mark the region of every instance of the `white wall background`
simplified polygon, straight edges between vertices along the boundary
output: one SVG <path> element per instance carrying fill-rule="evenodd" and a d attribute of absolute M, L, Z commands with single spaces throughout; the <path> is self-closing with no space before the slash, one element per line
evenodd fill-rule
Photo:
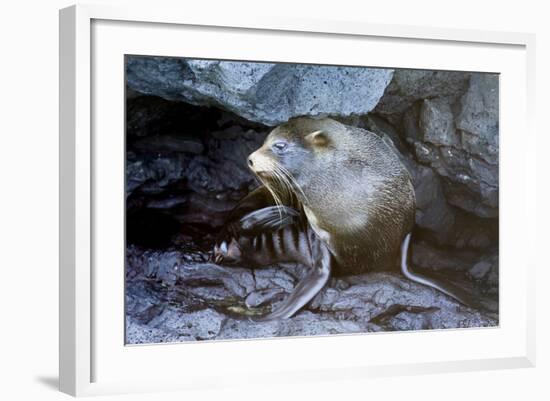
<path fill-rule="evenodd" d="M 66 0 L 3 0 L 0 14 L 0 279 L 0 398 L 7 400 L 46 400 L 68 398 L 57 392 L 58 210 L 58 9 L 74 3 Z M 547 126 L 550 61 L 550 30 L 544 1 L 505 2 L 496 0 L 412 1 L 291 0 L 257 1 L 177 1 L 157 0 L 151 3 L 157 7 L 178 4 L 192 12 L 195 8 L 227 13 L 243 13 L 260 7 L 265 14 L 334 19 L 363 19 L 370 22 L 528 32 L 537 33 L 537 106 L 538 158 L 538 212 L 539 216 L 538 233 L 539 264 L 537 274 L 537 312 L 538 364 L 534 369 L 374 379 L 361 382 L 336 382 L 280 388 L 217 391 L 195 394 L 174 393 L 120 396 L 115 399 L 147 400 L 168 399 L 233 399 L 246 400 L 313 399 L 317 400 L 372 399 L 472 400 L 483 399 L 549 399 L 550 359 L 549 297 L 550 267 L 543 254 L 547 247 L 549 219 L 549 167 L 550 131 Z M 96 3 L 124 4 L 138 2 L 121 0 L 95 0 Z"/>

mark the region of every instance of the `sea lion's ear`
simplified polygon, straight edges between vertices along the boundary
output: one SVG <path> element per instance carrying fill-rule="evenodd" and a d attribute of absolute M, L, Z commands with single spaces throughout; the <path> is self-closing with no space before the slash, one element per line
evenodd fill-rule
<path fill-rule="evenodd" d="M 329 143 L 329 138 L 323 131 L 319 130 L 306 135 L 305 139 L 307 142 L 312 144 L 312 145 L 320 147 L 325 146 Z"/>

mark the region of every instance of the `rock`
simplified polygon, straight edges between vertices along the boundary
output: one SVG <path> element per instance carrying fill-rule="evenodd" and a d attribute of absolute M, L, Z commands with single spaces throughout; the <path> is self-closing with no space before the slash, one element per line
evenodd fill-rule
<path fill-rule="evenodd" d="M 411 259 L 413 267 L 420 267 L 427 270 L 444 271 L 464 271 L 470 269 L 471 265 L 478 259 L 478 253 L 465 250 L 458 250 L 438 248 L 426 242 L 414 242 L 411 248 Z"/>
<path fill-rule="evenodd" d="M 149 136 L 134 142 L 133 147 L 142 151 L 166 153 L 167 152 L 183 153 L 196 154 L 200 154 L 204 151 L 204 147 L 202 143 L 199 139 L 191 137 L 186 138 L 186 137 L 171 135 L 161 135 L 157 136 Z"/>
<path fill-rule="evenodd" d="M 222 267 L 208 262 L 206 257 L 201 258 L 206 262 L 195 262 L 185 257 L 181 251 L 162 251 L 142 250 L 136 247 L 129 247 L 127 251 L 127 273 L 131 271 L 134 277 L 140 274 L 148 278 L 153 278 L 166 284 L 175 284 L 176 281 L 188 284 L 191 288 L 197 284 L 204 285 L 223 286 L 234 296 L 244 297 L 256 288 L 256 283 L 251 271 L 247 269 Z"/>
<path fill-rule="evenodd" d="M 403 113 L 401 118 L 402 134 L 403 138 L 406 142 L 410 144 L 414 144 L 415 142 L 422 141 L 422 134 L 420 128 L 420 112 L 422 101 L 418 101 L 412 105 Z"/>
<path fill-rule="evenodd" d="M 493 294 L 498 296 L 499 292 L 499 274 L 498 257 L 494 257 L 495 263 L 494 261 L 489 272 L 484 278 L 485 280 L 485 284 L 488 288 L 488 293 Z"/>
<path fill-rule="evenodd" d="M 203 304 L 198 300 L 183 296 L 172 288 L 164 286 L 156 286 L 152 283 L 139 280 L 134 280 L 127 283 L 126 296 L 126 309 L 127 313 L 126 326 L 126 342 L 132 344 L 169 342 L 212 339 L 218 336 L 226 317 Z"/>
<path fill-rule="evenodd" d="M 131 240 L 136 239 L 136 230 L 144 233 L 158 231 L 157 238 L 165 237 L 160 241 L 147 234 L 138 240 L 143 246 L 146 242 L 155 247 L 170 241 L 169 237 L 178 230 L 177 224 L 186 224 L 180 231 L 189 231 L 189 225 L 211 224 L 218 227 L 224 222 L 227 213 L 233 208 L 237 201 L 245 195 L 257 184 L 246 164 L 246 154 L 260 145 L 266 133 L 254 131 L 266 128 L 256 124 L 243 122 L 239 117 L 217 110 L 194 106 L 180 102 L 171 102 L 152 96 L 143 95 L 126 100 L 128 107 L 126 169 L 127 209 Z M 150 237 L 143 242 L 143 237 Z"/>
<path fill-rule="evenodd" d="M 480 279 L 484 277 L 490 270 L 492 265 L 489 261 L 484 260 L 477 263 L 469 270 L 469 274 L 474 278 L 476 279 Z"/>
<path fill-rule="evenodd" d="M 447 71 L 417 70 L 401 69 L 395 71 L 391 82 L 380 101 L 376 107 L 375 112 L 388 116 L 402 113 L 413 105 L 417 100 L 430 99 L 438 97 L 448 97 L 455 98 L 461 95 L 466 88 L 469 80 L 469 75 L 462 72 Z"/>
<path fill-rule="evenodd" d="M 134 128 L 141 133 L 128 142 L 126 172 L 128 217 L 131 227 L 148 228 L 150 232 L 156 228 L 161 229 L 163 234 L 171 234 L 159 224 L 170 219 L 177 223 L 187 225 L 201 225 L 208 224 L 214 227 L 222 226 L 228 213 L 238 201 L 258 184 L 246 163 L 247 156 L 261 145 L 266 134 L 236 123 L 235 119 L 220 121 L 205 131 L 194 126 L 191 120 L 187 126 L 182 120 L 163 125 L 163 130 L 153 130 L 153 135 L 147 135 L 148 125 L 144 123 L 151 111 L 142 97 L 132 101 L 140 100 L 140 105 L 133 104 L 134 113 L 141 113 L 142 122 L 138 124 L 138 119 L 134 118 Z M 170 114 L 170 102 L 163 101 L 159 104 L 155 97 L 145 97 L 155 104 L 155 114 L 150 117 L 155 120 L 157 114 L 163 115 Z M 196 107 L 195 112 L 204 117 L 195 117 L 201 127 L 207 117 L 216 118 L 220 113 Z M 186 107 L 177 109 L 183 113 L 191 113 Z M 185 132 L 199 132 L 191 137 Z M 160 243 L 153 238 L 156 248 Z M 140 241 L 143 246 L 147 241 Z M 151 209 L 157 213 L 150 213 Z"/>
<path fill-rule="evenodd" d="M 189 164 L 189 159 L 187 155 L 179 153 L 163 154 L 143 154 L 137 155 L 132 152 L 128 152 L 125 172 L 126 176 L 126 192 L 129 196 L 136 188 L 140 187 L 145 191 L 151 193 L 157 193 L 170 184 L 182 178 Z M 142 187 L 146 183 L 150 185 L 146 187 Z"/>
<path fill-rule="evenodd" d="M 291 290 L 305 269 L 296 265 L 284 265 L 267 267 L 253 271 L 245 268 L 217 266 L 207 262 L 184 261 L 186 252 L 178 251 L 153 252 L 130 246 L 127 252 L 126 286 L 127 312 L 127 344 L 206 340 L 359 333 L 375 331 L 407 330 L 494 326 L 499 321 L 489 313 L 465 307 L 438 291 L 412 282 L 397 273 L 371 273 L 355 276 L 331 279 L 327 287 L 303 310 L 290 319 L 260 323 L 251 321 L 246 317 L 267 311 L 263 305 L 280 302 Z M 175 264 L 179 268 L 165 269 Z"/>
<path fill-rule="evenodd" d="M 416 201 L 416 213 L 415 218 L 417 226 L 429 231 L 440 244 L 448 243 L 453 240 L 453 235 L 455 231 L 456 215 L 454 211 L 448 204 L 446 200 L 442 185 L 439 178 L 431 168 L 417 165 L 411 173 L 415 189 Z"/>
<path fill-rule="evenodd" d="M 160 133 L 164 133 L 172 126 L 171 112 L 174 108 L 173 104 L 157 97 L 149 96 L 138 96 L 139 93 L 132 91 L 132 96 L 127 98 L 126 103 L 127 107 L 126 120 L 126 132 L 128 139 L 132 137 L 142 137 L 148 135 L 157 135 Z"/>
<path fill-rule="evenodd" d="M 460 111 L 456 119 L 456 125 L 457 129 L 461 130 L 462 140 L 462 148 L 473 155 L 479 158 L 484 162 L 493 165 L 498 165 L 499 101 L 499 94 L 498 90 L 499 80 L 498 75 L 494 74 L 472 74 L 469 87 L 467 91 L 460 101 Z"/>
<path fill-rule="evenodd" d="M 470 213 L 469 214 L 457 208 L 456 215 L 454 239 L 448 244 L 459 250 L 467 249 L 479 251 L 485 251 L 498 243 L 499 231 L 499 223 L 498 219 L 494 219 L 480 218 Z"/>
<path fill-rule="evenodd" d="M 176 182 L 184 180 L 187 188 L 203 195 L 218 195 L 250 188 L 256 181 L 246 165 L 246 156 L 261 145 L 267 133 L 263 127 L 254 124 L 240 125 L 234 115 L 228 118 L 224 112 L 178 103 L 170 102 L 150 96 L 142 96 L 128 101 L 129 112 L 128 123 L 129 140 L 127 146 L 127 164 L 126 171 L 127 195 L 139 188 L 143 192 L 158 194 Z"/>
<path fill-rule="evenodd" d="M 419 125 L 422 135 L 422 140 L 433 144 L 437 146 L 453 146 L 458 144 L 458 139 L 454 124 L 454 119 L 450 104 L 447 99 L 438 98 L 433 100 L 427 99 L 423 100 L 420 112 Z"/>
<path fill-rule="evenodd" d="M 414 145 L 416 157 L 420 162 L 433 168 L 439 176 L 444 177 L 443 183 L 447 202 L 462 209 L 482 217 L 498 217 L 498 166 L 494 166 L 475 158 L 465 150 L 444 146 L 438 147 L 426 142 L 416 141 Z"/>
<path fill-rule="evenodd" d="M 284 290 L 277 288 L 268 288 L 261 290 L 251 292 L 246 298 L 245 303 L 248 308 L 252 308 L 257 307 L 264 304 L 268 302 L 272 302 L 274 300 L 279 296 L 284 294 Z"/>
<path fill-rule="evenodd" d="M 315 66 L 295 64 L 279 64 L 199 60 L 177 58 L 133 56 L 127 58 L 126 70 L 128 86 L 135 91 L 168 99 L 181 101 L 196 105 L 213 106 L 230 111 L 249 120 L 272 126 L 286 121 L 292 117 L 306 115 L 312 116 L 331 115 L 348 116 L 354 114 L 366 114 L 374 108 L 383 94 L 393 75 L 394 70 L 331 66 Z"/>
<path fill-rule="evenodd" d="M 453 75 L 445 75 L 450 81 L 441 82 L 442 76 L 436 79 L 425 72 L 404 72 L 396 75 L 378 107 L 390 104 L 399 109 L 398 105 L 391 103 L 394 95 L 402 102 L 409 99 L 407 103 L 408 109 L 403 112 L 400 122 L 406 141 L 414 146 L 414 151 L 417 161 L 432 168 L 443 180 L 446 202 L 481 217 L 497 217 L 498 210 L 498 75 L 471 73 L 468 81 L 460 81 Z M 429 79 L 440 84 L 439 91 L 434 98 L 429 97 L 419 100 L 418 96 L 428 93 L 418 88 L 416 92 L 411 89 Z M 397 96 L 401 90 L 405 91 L 405 95 Z"/>
<path fill-rule="evenodd" d="M 472 266 L 468 272 L 471 277 L 481 283 L 485 289 L 490 294 L 498 294 L 499 276 L 499 263 L 498 252 L 494 251 L 488 255 L 487 255 Z"/>
<path fill-rule="evenodd" d="M 154 96 L 145 96 L 139 93 L 139 96 L 133 96 L 126 99 L 127 110 L 126 117 L 126 128 L 128 143 L 132 144 L 136 138 L 148 136 L 169 135 L 177 136 L 182 135 L 199 139 L 208 132 L 218 127 L 217 121 L 223 118 L 225 113 L 220 110 L 204 108 L 181 102 L 173 102 Z M 232 123 L 236 122 L 235 116 L 232 116 Z"/>
<path fill-rule="evenodd" d="M 141 343 L 313 335 L 490 326 L 498 325 L 498 244 L 498 77 L 472 73 L 390 70 L 324 67 L 170 59 L 161 57 L 133 57 L 128 64 L 129 89 L 127 121 L 127 239 L 126 272 L 127 342 Z M 246 266 L 228 267 L 211 264 L 209 249 L 234 204 L 258 184 L 246 165 L 246 156 L 260 146 L 270 128 L 262 124 L 272 125 L 299 114 L 318 116 L 328 114 L 349 125 L 374 131 L 397 153 L 411 174 L 417 199 L 416 220 L 410 258 L 413 268 L 424 274 L 440 276 L 477 295 L 480 305 L 468 309 L 433 289 L 412 282 L 397 273 L 370 273 L 356 276 L 331 278 L 325 288 L 293 318 L 275 322 L 253 323 L 247 318 L 268 312 L 270 308 L 285 299 L 305 272 L 304 266 L 284 264 L 252 270 Z"/>

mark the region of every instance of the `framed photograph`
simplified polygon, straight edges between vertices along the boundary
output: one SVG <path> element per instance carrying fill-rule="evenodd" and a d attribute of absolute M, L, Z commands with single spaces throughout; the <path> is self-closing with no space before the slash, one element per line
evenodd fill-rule
<path fill-rule="evenodd" d="M 534 287 L 533 283 L 534 159 L 531 154 L 534 71 L 534 36 L 524 34 L 373 25 L 367 23 L 193 15 L 136 8 L 118 9 L 101 6 L 74 6 L 60 11 L 60 390 L 75 395 L 204 388 L 235 384 L 243 375 L 262 383 L 349 377 L 357 378 L 414 373 L 534 366 Z"/>

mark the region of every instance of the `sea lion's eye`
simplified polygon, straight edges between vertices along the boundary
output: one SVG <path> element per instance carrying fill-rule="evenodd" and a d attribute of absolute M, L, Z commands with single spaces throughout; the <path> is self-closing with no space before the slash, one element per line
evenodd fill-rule
<path fill-rule="evenodd" d="M 284 141 L 278 141 L 272 144 L 272 149 L 277 153 L 281 153 L 285 152 L 288 148 L 288 143 Z"/>

